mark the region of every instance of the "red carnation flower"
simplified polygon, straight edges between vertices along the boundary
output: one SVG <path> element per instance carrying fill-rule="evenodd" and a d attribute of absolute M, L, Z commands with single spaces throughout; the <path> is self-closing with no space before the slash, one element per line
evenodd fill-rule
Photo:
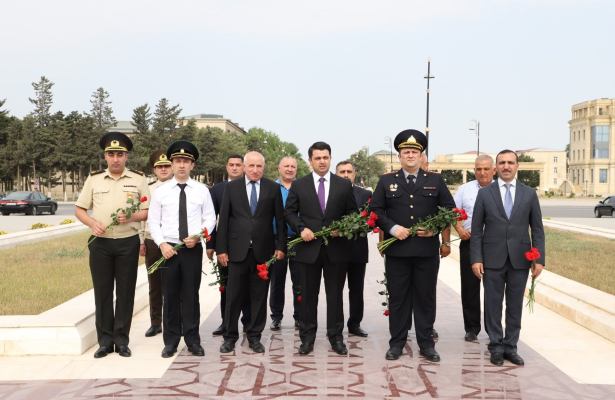
<path fill-rule="evenodd" d="M 369 227 L 374 228 L 376 225 L 376 220 L 371 218 L 366 222 Z"/>
<path fill-rule="evenodd" d="M 140 202 L 142 203 L 147 201 L 148 197 L 147 196 L 143 196 L 140 198 Z"/>
<path fill-rule="evenodd" d="M 263 264 L 258 264 L 256 267 L 256 268 L 258 272 L 267 271 L 267 266 L 264 262 Z"/>
<path fill-rule="evenodd" d="M 385 311 L 384 309 L 383 315 L 388 317 L 390 314 L 390 312 L 387 308 Z"/>
<path fill-rule="evenodd" d="M 377 227 L 374 227 L 373 231 L 371 232 L 375 233 L 379 233 L 380 231 L 381 230 Z"/>
<path fill-rule="evenodd" d="M 534 261 L 540 258 L 541 255 L 538 249 L 534 247 L 533 246 L 530 250 L 524 253 L 526 260 L 530 261 Z"/>
<path fill-rule="evenodd" d="M 361 217 L 363 218 L 367 218 L 368 216 L 368 211 L 366 210 L 362 210 L 360 214 Z"/>
<path fill-rule="evenodd" d="M 376 213 L 372 211 L 369 215 L 369 219 L 373 219 L 374 221 L 378 220 L 378 217 Z"/>
<path fill-rule="evenodd" d="M 203 238 L 207 241 L 210 241 L 211 239 L 211 237 L 208 232 L 207 228 L 204 228 L 201 234 Z"/>
<path fill-rule="evenodd" d="M 225 286 L 219 286 L 219 289 L 220 293 L 224 293 L 225 291 Z"/>
<path fill-rule="evenodd" d="M 300 303 L 302 302 L 302 296 L 300 295 L 299 294 L 296 298 L 297 302 Z"/>
<path fill-rule="evenodd" d="M 268 275 L 268 271 L 264 270 L 265 271 L 260 271 L 257 273 L 258 277 L 262 280 L 267 280 L 269 279 Z"/>

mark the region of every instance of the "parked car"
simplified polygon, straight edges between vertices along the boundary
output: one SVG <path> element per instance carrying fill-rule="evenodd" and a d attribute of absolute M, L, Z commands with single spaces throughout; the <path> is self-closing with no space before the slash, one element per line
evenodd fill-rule
<path fill-rule="evenodd" d="M 594 214 L 596 218 L 600 218 L 603 216 L 615 216 L 615 196 L 608 196 L 597 204 L 594 209 Z"/>
<path fill-rule="evenodd" d="M 56 211 L 58 206 L 56 202 L 39 192 L 33 191 L 15 191 L 7 194 L 0 202 L 0 211 L 2 215 L 8 215 L 12 213 L 24 213 L 27 215 L 37 215 L 43 212 L 47 212 L 53 215 Z"/>

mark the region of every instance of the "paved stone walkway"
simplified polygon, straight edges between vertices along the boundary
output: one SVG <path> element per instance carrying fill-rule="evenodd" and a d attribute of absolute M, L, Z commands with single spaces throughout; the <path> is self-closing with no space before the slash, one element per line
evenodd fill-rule
<path fill-rule="evenodd" d="M 152 378 L 75 379 L 39 380 L 4 381 L 0 379 L 0 399 L 119 399 L 123 398 L 142 399 L 243 398 L 349 398 L 518 399 L 555 399 L 559 400 L 596 399 L 615 399 L 615 385 L 579 384 L 522 341 L 519 345 L 519 353 L 525 358 L 526 367 L 518 367 L 506 362 L 501 368 L 491 365 L 486 351 L 487 337 L 482 332 L 477 343 L 465 343 L 459 295 L 441 281 L 438 287 L 438 313 L 436 325 L 441 337 L 436 346 L 442 358 L 441 363 L 432 363 L 419 356 L 413 332 L 399 361 L 385 361 L 384 355 L 388 347 L 388 319 L 383 316 L 377 280 L 382 277 L 382 260 L 376 255 L 368 267 L 366 282 L 366 309 L 362 327 L 370 333 L 368 338 L 348 337 L 349 356 L 339 356 L 331 350 L 324 332 L 325 306 L 323 289 L 319 309 L 319 333 L 314 352 L 306 357 L 298 354 L 299 338 L 288 317 L 284 322 L 282 330 L 275 333 L 266 328 L 263 335 L 266 353 L 258 355 L 249 350 L 246 338 L 239 340 L 234 354 L 221 355 L 218 350 L 222 339 L 212 337 L 211 332 L 219 322 L 219 309 L 214 309 L 200 326 L 206 357 L 193 357 L 184 348 L 161 376 Z M 118 364 L 129 361 L 115 355 L 109 355 Z M 450 268 L 455 261 L 445 260 Z"/>

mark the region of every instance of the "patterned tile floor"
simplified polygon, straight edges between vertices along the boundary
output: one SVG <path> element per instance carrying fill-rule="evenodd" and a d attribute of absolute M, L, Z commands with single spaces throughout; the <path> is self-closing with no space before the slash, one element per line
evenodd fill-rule
<path fill-rule="evenodd" d="M 250 351 L 245 338 L 239 342 L 234 354 L 222 355 L 217 351 L 222 339 L 211 337 L 210 332 L 217 326 L 219 311 L 215 310 L 202 324 L 201 329 L 206 356 L 201 358 L 192 356 L 184 349 L 161 377 L 153 379 L 118 379 L 23 381 L 0 381 L 0 399 L 145 399 L 242 398 L 268 399 L 273 398 L 374 398 L 495 399 L 601 399 L 615 399 L 615 386 L 578 384 L 522 342 L 519 347 L 520 354 L 526 359 L 526 367 L 517 367 L 508 363 L 501 367 L 490 365 L 486 350 L 487 338 L 481 335 L 478 343 L 463 342 L 457 293 L 441 283 L 438 289 L 438 313 L 437 326 L 441 337 L 436 346 L 442 357 L 442 363 L 430 363 L 418 355 L 418 348 L 412 334 L 399 361 L 388 362 L 383 357 L 388 347 L 387 320 L 382 314 L 375 297 L 368 301 L 363 327 L 371 333 L 368 338 L 348 337 L 349 356 L 340 356 L 331 351 L 321 325 L 314 352 L 306 357 L 297 354 L 299 339 L 297 334 L 289 323 L 283 324 L 282 331 L 272 332 L 266 328 L 262 339 L 266 347 L 265 355 L 257 355 Z M 375 280 L 368 278 L 365 290 L 377 291 Z M 324 303 L 320 302 L 320 318 L 324 319 Z"/>

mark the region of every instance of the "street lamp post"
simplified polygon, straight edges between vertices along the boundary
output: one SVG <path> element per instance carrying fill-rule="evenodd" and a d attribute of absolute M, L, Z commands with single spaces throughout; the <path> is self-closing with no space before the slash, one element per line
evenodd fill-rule
<path fill-rule="evenodd" d="M 475 126 L 474 128 L 469 128 L 469 131 L 475 131 L 470 133 L 472 134 L 475 134 L 477 137 L 477 158 L 480 154 L 480 121 L 476 120 L 471 120 L 474 122 Z"/>
<path fill-rule="evenodd" d="M 428 58 L 428 65 L 427 74 L 424 78 L 427 80 L 426 99 L 426 124 L 425 133 L 428 146 L 424 153 L 428 158 L 428 151 L 430 147 L 429 144 L 429 116 L 430 94 L 430 80 L 435 78 L 435 76 L 431 76 L 430 69 L 431 60 Z"/>
<path fill-rule="evenodd" d="M 390 147 L 390 172 L 394 171 L 393 170 L 393 149 L 392 151 L 393 146 L 393 142 L 390 136 L 386 136 L 385 139 L 385 145 L 387 145 L 387 143 Z"/>

